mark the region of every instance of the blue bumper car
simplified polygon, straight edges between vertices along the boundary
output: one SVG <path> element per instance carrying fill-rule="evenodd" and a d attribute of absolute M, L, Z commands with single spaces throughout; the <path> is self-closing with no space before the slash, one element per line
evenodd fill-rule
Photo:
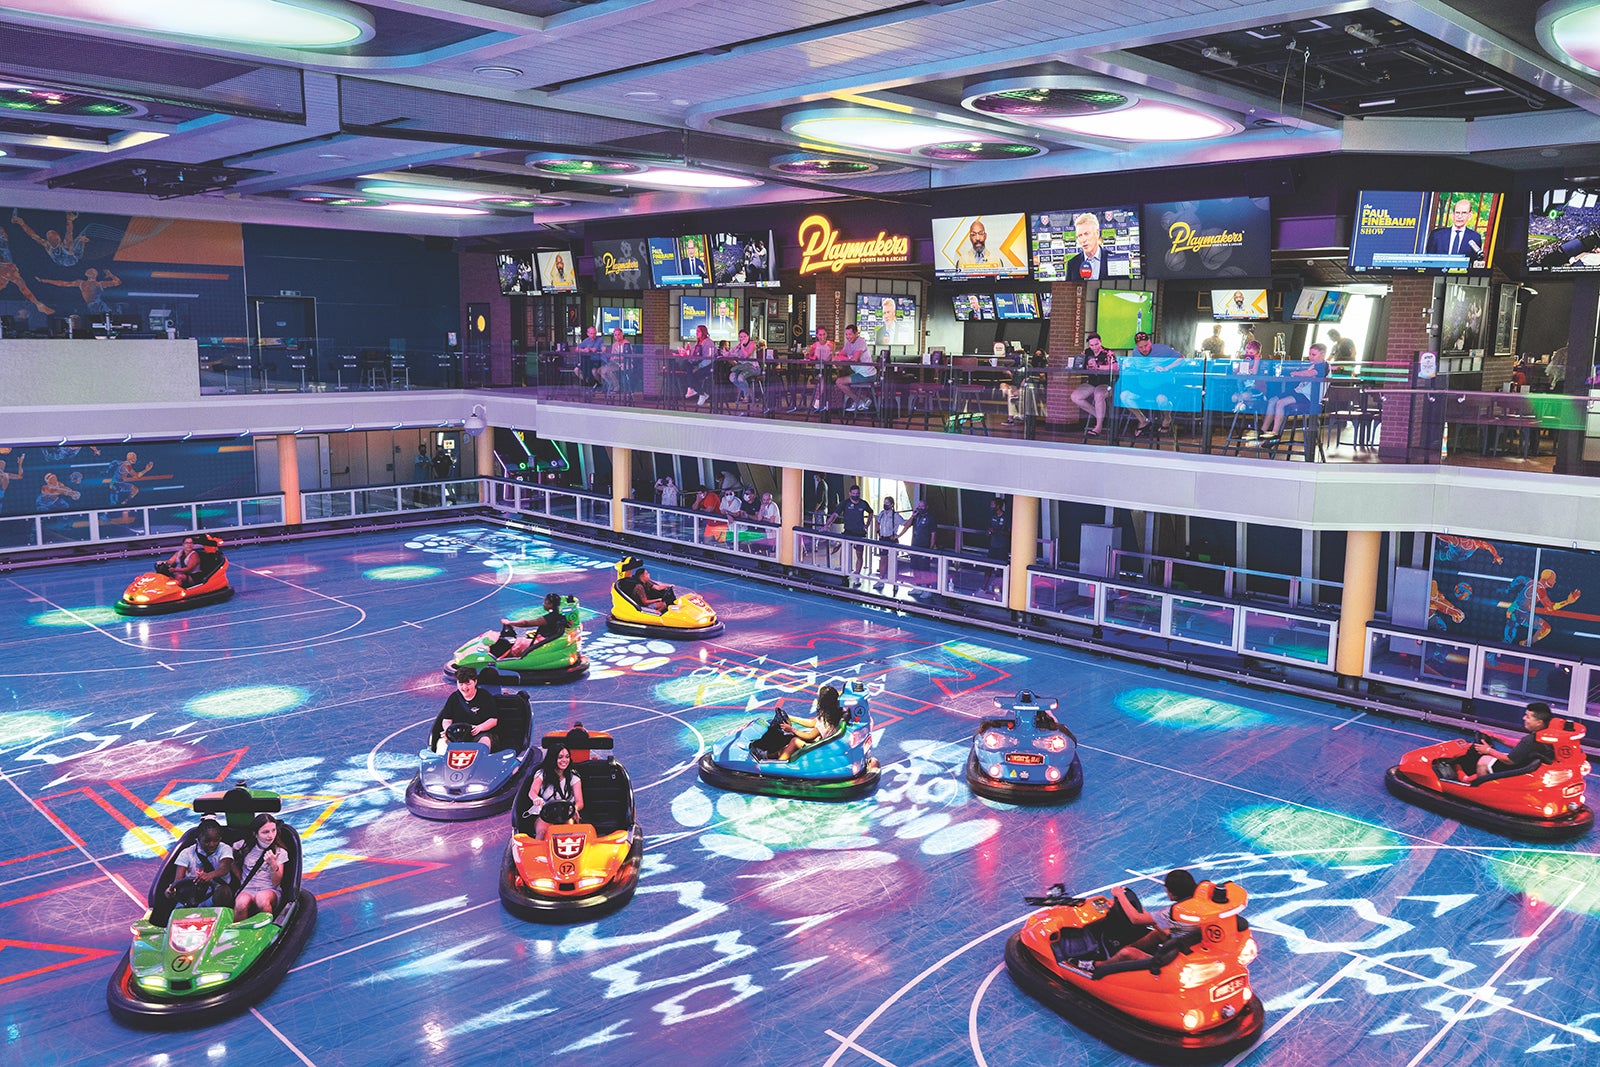
<path fill-rule="evenodd" d="M 1075 735 L 1053 717 L 1059 703 L 1053 698 L 1042 698 L 1025 689 L 1010 701 L 995 700 L 1002 714 L 980 721 L 964 773 L 971 792 L 988 799 L 1020 805 L 1042 805 L 1062 802 L 1079 796 L 1084 781 Z"/>
<path fill-rule="evenodd" d="M 814 800 L 843 801 L 859 797 L 875 789 L 881 773 L 878 761 L 872 754 L 873 724 L 864 683 L 838 681 L 823 687 L 823 693 L 834 690 L 840 712 L 837 723 L 826 722 L 818 703 L 813 703 L 811 720 L 793 720 L 779 707 L 771 719 L 753 719 L 719 743 L 699 761 L 699 775 L 708 785 L 731 791 Z"/>
<path fill-rule="evenodd" d="M 444 821 L 465 821 L 499 814 L 512 808 L 520 774 L 533 763 L 537 749 L 532 740 L 531 713 L 528 693 L 518 692 L 497 694 L 495 701 L 499 723 L 494 729 L 495 745 L 489 749 L 463 734 L 462 740 L 447 738 L 443 755 L 436 750 L 442 734 L 442 710 L 430 731 L 428 747 L 419 753 L 420 767 L 406 791 L 405 800 L 409 811 L 423 818 Z"/>

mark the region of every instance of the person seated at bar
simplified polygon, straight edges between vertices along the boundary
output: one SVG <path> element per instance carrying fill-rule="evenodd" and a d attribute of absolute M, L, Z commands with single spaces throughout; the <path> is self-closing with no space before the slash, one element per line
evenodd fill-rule
<path fill-rule="evenodd" d="M 1075 388 L 1070 397 L 1072 403 L 1094 420 L 1085 432 L 1090 436 L 1099 436 L 1102 432 L 1107 402 L 1118 367 L 1115 353 L 1104 347 L 1101 337 L 1096 331 L 1086 336 L 1084 356 L 1085 381 Z"/>

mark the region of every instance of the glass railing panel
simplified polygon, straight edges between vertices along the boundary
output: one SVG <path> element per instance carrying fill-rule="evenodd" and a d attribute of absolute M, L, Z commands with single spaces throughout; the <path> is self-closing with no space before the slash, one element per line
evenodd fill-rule
<path fill-rule="evenodd" d="M 1107 584 L 1105 588 L 1104 625 L 1154 634 L 1160 634 L 1162 626 L 1162 594 L 1147 590 Z"/>
<path fill-rule="evenodd" d="M 1470 694 L 1471 663 L 1474 647 L 1470 644 L 1369 627 L 1367 676 L 1385 679 L 1412 686 L 1465 696 Z"/>
<path fill-rule="evenodd" d="M 1479 695 L 1492 699 L 1520 704 L 1535 700 L 1547 702 L 1556 712 L 1565 712 L 1571 697 L 1571 689 L 1576 662 L 1549 658 L 1514 651 L 1484 648 L 1478 688 Z"/>
<path fill-rule="evenodd" d="M 1096 621 L 1095 607 L 1098 583 L 1065 576 L 1034 571 L 1030 572 L 1029 609 L 1092 624 Z"/>
<path fill-rule="evenodd" d="M 1169 632 L 1171 636 L 1192 642 L 1230 649 L 1234 648 L 1234 633 L 1238 608 L 1232 605 L 1173 596 L 1171 600 L 1171 610 Z"/>
<path fill-rule="evenodd" d="M 1279 660 L 1323 667 L 1332 667 L 1336 627 L 1333 621 L 1245 607 L 1241 651 Z"/>

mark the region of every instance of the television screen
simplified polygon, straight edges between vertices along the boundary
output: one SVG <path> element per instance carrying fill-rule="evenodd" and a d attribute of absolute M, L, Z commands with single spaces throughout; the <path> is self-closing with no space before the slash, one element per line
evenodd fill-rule
<path fill-rule="evenodd" d="M 714 233 L 710 235 L 712 283 L 719 286 L 748 286 L 777 287 L 778 279 L 773 234 L 769 231 Z"/>
<path fill-rule="evenodd" d="M 603 291 L 616 290 L 642 290 L 647 286 L 649 254 L 648 243 L 643 239 L 596 241 L 591 244 L 596 288 Z"/>
<path fill-rule="evenodd" d="M 713 297 L 710 301 L 710 319 L 708 329 L 712 340 L 736 340 L 739 328 L 739 299 L 735 297 Z"/>
<path fill-rule="evenodd" d="M 1531 193 L 1529 212 L 1526 263 L 1528 274 L 1574 273 L 1600 270 L 1600 192 L 1569 187 Z"/>
<path fill-rule="evenodd" d="M 697 335 L 697 327 L 706 326 L 710 330 L 710 298 L 706 296 L 696 296 L 684 295 L 679 297 L 680 323 L 680 340 L 693 340 Z"/>
<path fill-rule="evenodd" d="M 1299 293 L 1290 316 L 1291 321 L 1316 321 L 1326 298 L 1330 295 L 1328 290 L 1306 288 Z"/>
<path fill-rule="evenodd" d="M 502 252 L 497 255 L 497 271 L 502 295 L 537 295 L 539 291 L 535 269 L 534 255 L 530 250 L 517 252 Z"/>
<path fill-rule="evenodd" d="M 1492 259 L 1503 198 L 1499 193 L 1362 191 L 1358 199 L 1348 264 L 1353 274 L 1372 271 L 1427 273 L 1461 272 L 1488 269 Z"/>
<path fill-rule="evenodd" d="M 1233 198 L 1225 199 L 1146 204 L 1142 209 L 1142 234 L 1145 245 L 1145 277 L 1174 279 L 1264 278 L 1271 275 L 1271 222 L 1270 201 L 1265 198 Z"/>
<path fill-rule="evenodd" d="M 642 334 L 642 307 L 625 307 L 621 309 L 624 333 L 628 336 L 636 337 Z"/>
<path fill-rule="evenodd" d="M 964 322 L 974 320 L 979 317 L 979 309 L 978 294 L 970 293 L 966 294 L 958 294 L 953 297 L 954 314 L 957 321 Z"/>
<path fill-rule="evenodd" d="M 1112 278 L 1137 278 L 1141 276 L 1141 248 L 1139 212 L 1136 207 L 1126 206 L 1100 209 L 1055 211 L 1031 215 L 1031 264 L 1034 278 L 1041 281 L 1085 281 Z"/>
<path fill-rule="evenodd" d="M 1318 321 L 1337 323 L 1341 320 L 1345 309 L 1348 305 L 1350 294 L 1340 291 L 1329 291 L 1318 313 Z"/>
<path fill-rule="evenodd" d="M 856 301 L 856 322 L 861 335 L 873 349 L 891 346 L 907 346 L 917 344 L 918 338 L 915 298 L 911 296 L 880 294 L 858 294 Z M 962 317 L 961 297 L 956 297 L 956 312 L 958 319 Z"/>
<path fill-rule="evenodd" d="M 1153 292 L 1101 289 L 1097 292 L 1097 329 L 1106 348 L 1131 349 L 1135 333 L 1150 330 L 1153 322 L 1154 296 Z"/>
<path fill-rule="evenodd" d="M 541 251 L 536 254 L 542 290 L 546 292 L 577 292 L 577 279 L 575 265 L 572 255 L 569 251 Z"/>
<path fill-rule="evenodd" d="M 710 266 L 705 254 L 705 238 L 699 234 L 673 238 L 649 238 L 647 243 L 653 283 L 657 286 L 704 286 L 710 284 Z"/>
<path fill-rule="evenodd" d="M 1040 294 L 1041 304 L 1041 317 L 1047 319 L 1051 319 L 1052 297 L 1052 292 L 1047 291 Z"/>
<path fill-rule="evenodd" d="M 953 218 L 936 218 L 932 222 L 936 279 L 953 281 L 1026 277 L 1028 273 L 1028 240 L 1026 218 L 1017 212 Z"/>
<path fill-rule="evenodd" d="M 976 295 L 978 312 L 975 318 L 979 320 L 994 320 L 996 316 L 995 300 L 992 294 L 982 293 Z"/>
<path fill-rule="evenodd" d="M 610 341 L 613 329 L 621 327 L 625 336 L 635 336 L 639 334 L 640 316 L 641 309 L 624 307 L 602 306 L 599 310 L 597 323 L 602 339 Z"/>
<path fill-rule="evenodd" d="M 1263 321 L 1268 318 L 1268 292 L 1264 289 L 1217 289 L 1211 291 L 1211 299 L 1213 318 L 1218 320 Z"/>
<path fill-rule="evenodd" d="M 1032 319 L 1037 317 L 1037 308 L 1034 302 L 1034 294 L 996 293 L 994 297 L 996 318 L 1000 320 L 1015 320 Z M 1026 304 L 1022 301 L 1027 298 Z"/>

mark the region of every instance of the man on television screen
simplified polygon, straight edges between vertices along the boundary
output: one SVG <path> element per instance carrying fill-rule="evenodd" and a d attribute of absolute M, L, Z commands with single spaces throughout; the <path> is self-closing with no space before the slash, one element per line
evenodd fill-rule
<path fill-rule="evenodd" d="M 1458 198 L 1453 205 L 1450 226 L 1434 229 L 1428 237 L 1426 251 L 1431 254 L 1460 255 L 1475 263 L 1481 259 L 1484 247 L 1483 235 L 1467 226 L 1472 217 L 1472 204 L 1468 198 Z"/>
<path fill-rule="evenodd" d="M 999 269 L 1000 263 L 997 255 L 987 249 L 987 234 L 981 219 L 974 219 L 969 229 L 967 240 L 958 248 L 956 266 L 962 270 L 976 270 L 993 271 Z"/>
<path fill-rule="evenodd" d="M 897 303 L 893 297 L 883 297 L 881 306 L 880 319 L 876 329 L 873 343 L 878 347 L 902 343 L 895 338 L 899 328 Z"/>
<path fill-rule="evenodd" d="M 1065 275 L 1068 280 L 1103 280 L 1106 276 L 1106 256 L 1101 240 L 1101 221 L 1094 212 L 1085 212 L 1074 216 L 1075 241 L 1079 251 L 1066 262 Z"/>

